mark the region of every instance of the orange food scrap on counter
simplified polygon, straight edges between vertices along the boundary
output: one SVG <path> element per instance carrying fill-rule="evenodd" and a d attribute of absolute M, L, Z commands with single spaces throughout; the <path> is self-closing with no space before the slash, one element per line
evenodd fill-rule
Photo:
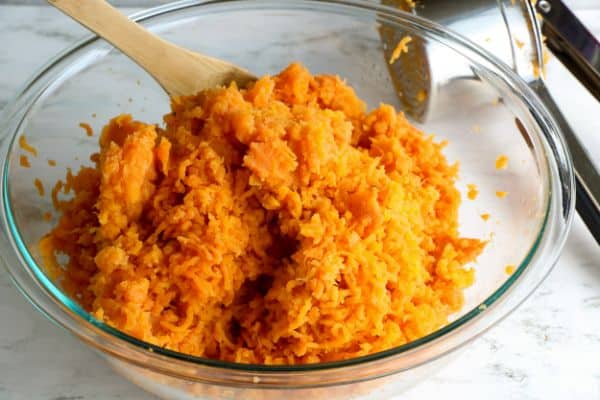
<path fill-rule="evenodd" d="M 515 265 L 507 265 L 505 268 L 505 270 L 506 274 L 511 275 L 515 272 L 516 268 Z"/>
<path fill-rule="evenodd" d="M 508 166 L 509 158 L 505 155 L 499 155 L 495 162 L 495 168 L 498 170 L 506 169 Z"/>
<path fill-rule="evenodd" d="M 490 218 L 490 214 L 488 213 L 484 213 L 480 214 L 481 219 L 485 221 L 488 221 Z"/>
<path fill-rule="evenodd" d="M 408 44 L 412 41 L 412 37 L 408 36 L 404 36 L 398 43 L 391 55 L 389 62 L 390 65 L 397 61 L 402 54 L 404 53 L 408 53 L 409 49 L 408 48 Z"/>
<path fill-rule="evenodd" d="M 496 196 L 499 198 L 505 198 L 507 196 L 507 192 L 505 191 L 496 191 Z"/>
<path fill-rule="evenodd" d="M 30 168 L 31 166 L 31 165 L 27 156 L 25 155 L 21 155 L 19 159 L 19 165 L 25 168 Z"/>
<path fill-rule="evenodd" d="M 93 136 L 93 129 L 90 124 L 82 122 L 78 125 L 85 130 L 87 136 Z"/>
<path fill-rule="evenodd" d="M 479 192 L 477 186 L 474 184 L 467 184 L 467 196 L 469 200 L 475 200 L 478 196 Z"/>
<path fill-rule="evenodd" d="M 24 134 L 20 136 L 19 141 L 19 145 L 21 149 L 28 152 L 34 156 L 35 157 L 37 157 L 38 153 L 36 148 L 32 146 L 28 143 L 25 135 Z"/>
<path fill-rule="evenodd" d="M 61 201 L 60 201 L 58 196 L 64 186 L 63 182 L 60 180 L 58 180 L 51 190 L 51 196 L 52 202 L 54 209 L 59 210 L 61 209 Z"/>
<path fill-rule="evenodd" d="M 57 165 L 56 161 L 52 159 L 48 159 L 47 162 L 49 166 L 53 167 Z"/>
<path fill-rule="evenodd" d="M 98 319 L 140 340 L 186 354 L 244 363 L 293 364 L 341 360 L 385 350 L 427 335 L 448 322 L 448 316 L 463 306 L 463 290 L 474 282 L 474 271 L 466 265 L 475 260 L 486 244 L 481 240 L 458 236 L 459 192 L 455 186 L 459 166 L 447 162 L 440 144 L 414 127 L 388 104 L 371 111 L 339 77 L 326 75 L 313 76 L 302 65 L 292 64 L 276 76 L 261 78 L 245 90 L 233 85 L 171 99 L 172 112 L 164 117 L 166 128 L 133 120 L 129 115 L 116 116 L 103 128 L 94 165 L 81 169 L 56 185 L 51 193 L 61 219 L 39 245 L 48 269 L 62 272 L 63 289 Z M 58 192 L 67 191 L 73 199 L 61 202 Z M 58 253 L 67 255 L 66 265 L 59 265 Z"/>
<path fill-rule="evenodd" d="M 44 196 L 45 194 L 45 190 L 42 182 L 39 178 L 35 178 L 34 181 L 34 185 L 36 188 L 40 196 Z"/>

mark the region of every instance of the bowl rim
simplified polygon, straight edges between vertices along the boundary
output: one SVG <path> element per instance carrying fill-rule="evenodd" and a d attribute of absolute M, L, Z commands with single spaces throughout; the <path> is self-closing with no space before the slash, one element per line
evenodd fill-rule
<path fill-rule="evenodd" d="M 357 15 L 363 12 L 374 13 L 390 22 L 401 23 L 424 31 L 465 57 L 490 65 L 520 93 L 520 100 L 528 105 L 547 141 L 552 142 L 545 147 L 547 188 L 545 214 L 535 240 L 527 254 L 514 273 L 497 289 L 480 304 L 457 319 L 430 334 L 409 343 L 369 355 L 333 362 L 291 365 L 277 365 L 245 364 L 193 356 L 156 346 L 130 336 L 94 318 L 73 300 L 68 297 L 48 278 L 27 249 L 14 219 L 9 191 L 9 155 L 19 135 L 19 129 L 15 129 L 9 142 L 2 169 L 2 178 L 0 182 L 2 207 L 0 215 L 8 230 L 7 239 L 15 253 L 19 266 L 25 268 L 28 278 L 35 282 L 26 282 L 24 276 L 14 271 L 19 267 L 4 262 L 13 280 L 26 298 L 46 316 L 91 345 L 114 356 L 136 363 L 135 358 L 119 354 L 116 347 L 99 344 L 74 328 L 83 325 L 94 332 L 94 337 L 115 338 L 128 348 L 143 352 L 147 357 L 165 360 L 177 360 L 208 367 L 254 373 L 312 372 L 358 366 L 407 354 L 430 346 L 449 334 L 489 313 L 523 277 L 536 253 L 554 223 L 549 212 L 554 201 L 560 200 L 561 213 L 564 217 L 564 225 L 557 228 L 554 250 L 543 277 L 536 282 L 531 290 L 520 298 L 518 302 L 487 326 L 426 361 L 437 358 L 469 342 L 503 319 L 528 297 L 551 270 L 564 243 L 572 221 L 574 206 L 574 185 L 573 170 L 564 141 L 554 121 L 536 95 L 520 77 L 501 61 L 477 45 L 438 24 L 411 14 L 386 6 L 379 5 L 367 0 L 302 0 L 298 1 L 280 0 L 183 0 L 142 11 L 131 16 L 136 22 L 143 22 L 164 14 L 194 7 L 219 4 L 236 5 L 240 6 L 229 11 L 252 9 L 336 10 L 347 15 Z M 9 120 L 21 97 L 56 64 L 73 53 L 101 39 L 95 35 L 91 35 L 60 53 L 41 68 L 25 86 L 15 100 L 6 107 L 1 121 Z M 55 309 L 49 310 L 39 299 L 40 293 L 32 293 L 32 287 L 52 299 Z M 550 170 L 552 161 L 556 161 L 560 174 L 559 179 Z M 563 188 L 564 193 L 552 191 L 552 183 Z M 69 317 L 58 316 L 59 309 Z"/>

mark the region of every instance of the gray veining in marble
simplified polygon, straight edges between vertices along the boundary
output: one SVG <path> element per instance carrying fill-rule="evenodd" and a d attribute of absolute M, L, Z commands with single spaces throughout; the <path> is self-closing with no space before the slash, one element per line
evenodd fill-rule
<path fill-rule="evenodd" d="M 600 399 L 600 250 L 578 216 L 560 261 L 551 275 L 525 304 L 508 318 L 465 349 L 448 367 L 399 397 L 405 400 L 438 398 L 441 393 L 447 398 L 499 400 L 514 399 L 525 400 Z M 153 398 L 116 374 L 90 349 L 49 322 L 33 309 L 11 284 L 5 271 L 0 269 L 0 386 L 0 400 L 140 400 Z M 0 5 L 0 41 L 4 48 L 0 55 L 0 107 L 4 106 L 20 85 L 50 57 L 86 33 L 83 29 L 48 7 Z M 600 161 L 600 106 L 571 79 L 563 67 L 552 61 L 549 66 L 549 85 L 571 122 L 594 157 Z M 593 31 L 600 35 L 600 2 L 596 0 L 572 0 L 573 4 Z M 127 4 L 144 2 L 131 0 Z"/>

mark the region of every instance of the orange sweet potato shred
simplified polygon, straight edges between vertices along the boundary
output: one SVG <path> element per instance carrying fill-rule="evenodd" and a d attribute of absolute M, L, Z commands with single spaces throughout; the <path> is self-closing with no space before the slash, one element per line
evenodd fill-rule
<path fill-rule="evenodd" d="M 244 91 L 234 85 L 172 99 L 172 112 L 164 117 L 166 128 L 135 121 L 128 115 L 117 116 L 102 131 L 99 154 L 91 156 L 96 163 L 67 178 L 70 200 L 59 200 L 55 194 L 66 187 L 59 183 L 52 193 L 61 217 L 56 227 L 39 243 L 48 268 L 66 291 L 98 319 L 148 343 L 189 354 L 244 363 L 285 364 L 310 363 L 346 359 L 388 349 L 422 337 L 446 324 L 449 315 L 463 307 L 463 290 L 474 282 L 474 271 L 465 265 L 476 258 L 486 243 L 458 236 L 459 191 L 454 187 L 459 166 L 449 164 L 441 151 L 444 146 L 415 128 L 388 104 L 369 112 L 351 88 L 336 76 L 313 76 L 300 64 L 293 64 L 276 76 L 262 78 Z M 59 265 L 57 255 L 66 255 L 66 265 Z"/>

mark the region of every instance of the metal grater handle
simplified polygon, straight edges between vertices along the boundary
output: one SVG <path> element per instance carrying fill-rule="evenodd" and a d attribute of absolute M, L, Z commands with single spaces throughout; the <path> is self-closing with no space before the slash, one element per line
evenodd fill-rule
<path fill-rule="evenodd" d="M 536 5 L 537 10 L 543 18 L 542 32 L 546 37 L 546 45 L 553 53 L 600 102 L 600 43 L 593 35 L 561 0 L 539 0 Z"/>
<path fill-rule="evenodd" d="M 557 123 L 561 131 L 569 149 L 572 159 L 575 171 L 576 185 L 576 209 L 583 221 L 586 225 L 598 244 L 600 244 L 600 176 L 591 159 L 588 153 L 575 134 L 562 114 L 543 82 L 540 80 L 530 84 L 530 87 L 535 91 L 552 115 Z"/>
<path fill-rule="evenodd" d="M 593 35 L 561 0 L 539 0 L 536 5 L 537 10 L 543 18 L 542 32 L 546 37 L 546 45 L 552 52 L 588 90 L 594 97 L 600 101 L 600 43 Z M 531 85 L 554 116 L 562 131 L 573 159 L 576 178 L 576 207 L 578 212 L 598 243 L 600 244 L 600 175 L 588 153 L 568 124 L 544 85 L 540 83 Z"/>

